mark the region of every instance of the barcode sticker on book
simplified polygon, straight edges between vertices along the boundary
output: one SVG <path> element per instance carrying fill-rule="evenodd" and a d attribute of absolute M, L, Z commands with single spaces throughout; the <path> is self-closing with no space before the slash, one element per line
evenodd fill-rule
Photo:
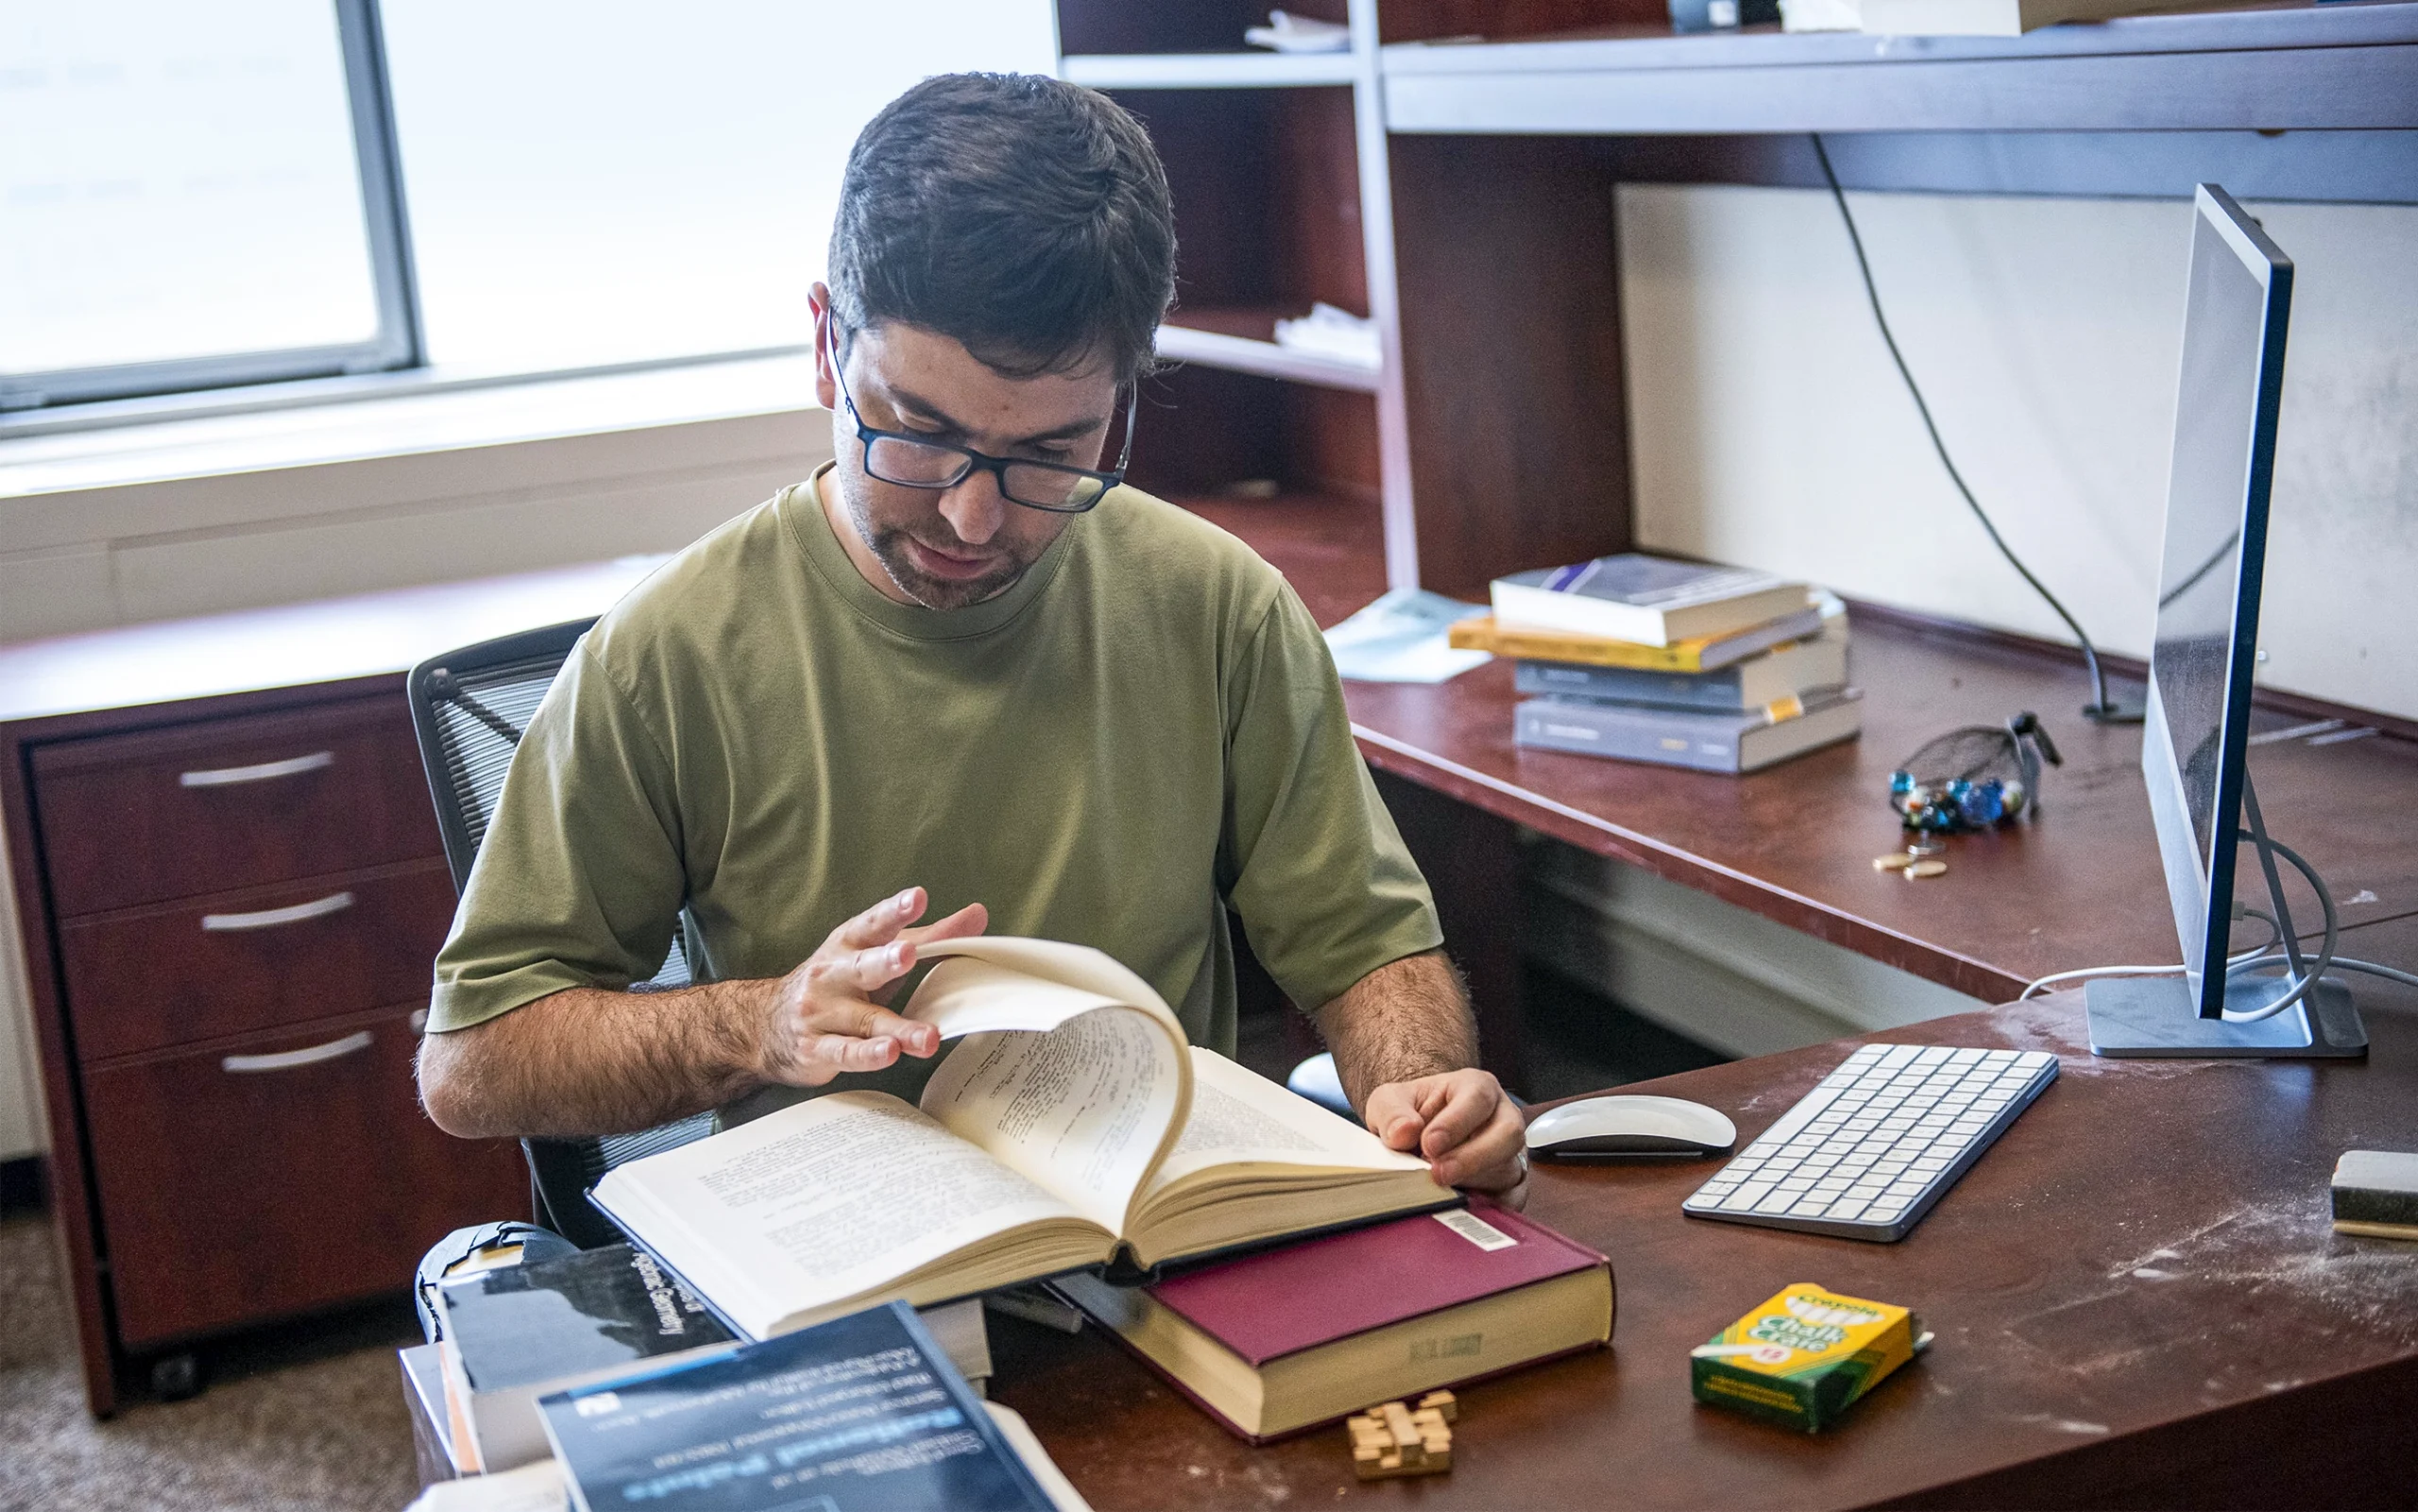
<path fill-rule="evenodd" d="M 1490 1251 L 1516 1246 L 1519 1241 L 1463 1209 L 1431 1215 L 1436 1220 L 1484 1250 Z"/>

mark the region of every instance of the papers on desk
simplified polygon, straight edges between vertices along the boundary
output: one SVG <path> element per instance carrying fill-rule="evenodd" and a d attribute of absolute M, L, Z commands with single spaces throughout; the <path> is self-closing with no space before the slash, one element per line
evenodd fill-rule
<path fill-rule="evenodd" d="M 1426 590 L 1390 590 L 1324 634 L 1338 673 L 1348 680 L 1438 684 L 1492 659 L 1489 652 L 1452 648 L 1447 639 L 1452 623 L 1488 614 L 1487 606 L 1459 602 Z"/>

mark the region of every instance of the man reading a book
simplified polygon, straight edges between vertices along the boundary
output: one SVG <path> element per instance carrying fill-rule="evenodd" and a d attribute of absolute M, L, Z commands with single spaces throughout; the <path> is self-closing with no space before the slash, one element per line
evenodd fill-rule
<path fill-rule="evenodd" d="M 1039 76 L 954 76 L 926 80 L 881 112 L 852 150 L 824 283 L 812 288 L 820 400 L 833 412 L 836 461 L 679 553 L 605 616 L 572 653 L 523 739 L 438 965 L 419 1078 L 431 1117 L 459 1136 L 598 1134 L 641 1129 L 712 1107 L 736 1123 L 819 1090 L 873 1086 L 912 1098 L 933 1067 L 938 1033 L 888 1009 L 921 943 L 989 931 L 1092 944 L 1150 981 L 1197 1044 L 1232 1055 L 1237 1021 L 1230 912 L 1279 985 L 1314 1013 L 1368 1127 L 1449 1183 L 1519 1196 L 1525 1172 L 1520 1115 L 1476 1060 L 1472 1018 L 1422 879 L 1358 756 L 1320 633 L 1281 576 L 1235 537 L 1120 483 L 1135 389 L 1173 292 L 1174 231 L 1165 175 L 1142 127 L 1102 94 Z M 633 994 L 660 965 L 677 929 L 698 985 Z"/>

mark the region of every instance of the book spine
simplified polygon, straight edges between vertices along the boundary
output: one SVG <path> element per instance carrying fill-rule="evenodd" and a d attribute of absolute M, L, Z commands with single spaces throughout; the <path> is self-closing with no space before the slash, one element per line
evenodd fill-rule
<path fill-rule="evenodd" d="M 757 1335 L 744 1328 L 707 1293 L 682 1273 L 642 1238 L 599 1197 L 599 1188 L 590 1185 L 584 1194 L 590 1205 L 622 1234 L 634 1248 L 646 1253 L 659 1266 L 663 1273 L 672 1277 L 705 1307 L 706 1311 L 737 1341 L 758 1342 Z"/>
<path fill-rule="evenodd" d="M 1515 689 L 1523 693 L 1544 696 L 1579 697 L 1677 708 L 1740 712 L 1744 709 L 1741 677 L 1735 669 L 1702 674 L 1657 673 L 1633 670 L 1539 660 L 1520 660 L 1515 669 Z"/>
<path fill-rule="evenodd" d="M 1489 620 L 1457 623 L 1448 630 L 1448 643 L 1457 649 L 1474 649 L 1522 658 L 1641 669 L 1670 673 L 1692 673 L 1699 671 L 1700 646 L 1651 647 L 1588 637 L 1566 637 L 1549 633 L 1511 630 Z"/>
<path fill-rule="evenodd" d="M 1667 616 L 1659 609 L 1499 580 L 1492 586 L 1490 599 L 1497 619 L 1508 629 L 1602 637 L 1660 648 L 1669 645 Z"/>
<path fill-rule="evenodd" d="M 1138 1346 L 1112 1323 L 1094 1315 L 1075 1298 L 1051 1286 L 1052 1291 L 1070 1306 L 1092 1319 L 1096 1327 L 1147 1369 L 1231 1435 L 1251 1446 L 1261 1447 L 1307 1435 L 1345 1420 L 1357 1408 L 1272 1434 L 1254 1433 L 1236 1423 L 1204 1399 L 1180 1376 Z M 1544 1363 L 1609 1348 L 1609 1336 L 1523 1359 L 1508 1361 L 1465 1376 L 1447 1378 L 1429 1389 L 1459 1389 Z"/>
<path fill-rule="evenodd" d="M 1515 712 L 1515 742 L 1522 746 L 1728 773 L 1739 771 L 1739 734 L 1735 721 L 1705 722 L 1684 714 L 1627 706 L 1572 703 L 1541 698 L 1520 705 Z"/>

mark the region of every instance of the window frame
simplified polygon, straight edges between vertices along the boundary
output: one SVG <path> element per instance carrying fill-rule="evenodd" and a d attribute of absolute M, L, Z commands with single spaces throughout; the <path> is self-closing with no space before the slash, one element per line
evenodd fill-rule
<path fill-rule="evenodd" d="M 424 346 L 378 0 L 330 0 L 336 12 L 378 320 L 376 334 L 361 343 L 235 353 L 0 376 L 0 416 L 24 416 L 75 404 L 290 381 L 390 371 L 424 365 Z"/>

